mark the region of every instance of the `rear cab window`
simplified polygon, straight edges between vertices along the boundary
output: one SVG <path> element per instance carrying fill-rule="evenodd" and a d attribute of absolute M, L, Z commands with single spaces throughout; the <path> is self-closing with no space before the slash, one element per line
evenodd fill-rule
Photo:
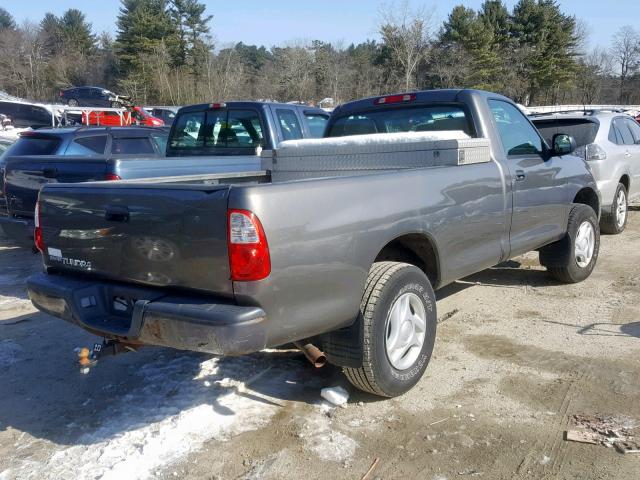
<path fill-rule="evenodd" d="M 327 133 L 327 137 L 333 137 L 381 133 L 418 132 L 441 131 L 462 131 L 471 136 L 475 136 L 470 117 L 464 106 L 451 104 L 431 104 L 422 106 L 408 107 L 387 108 L 347 115 L 340 117 L 332 123 Z"/>
<path fill-rule="evenodd" d="M 51 136 L 38 136 L 30 135 L 28 136 L 23 136 L 11 147 L 7 153 L 7 155 L 15 156 L 46 155 L 55 155 L 62 141 L 59 137 Z"/>
<path fill-rule="evenodd" d="M 228 155 L 239 154 L 246 155 L 255 153 L 256 148 L 263 145 L 264 134 L 259 114 L 256 110 L 248 109 L 214 109 L 206 111 L 188 112 L 181 114 L 177 118 L 169 140 L 169 146 L 173 153 L 177 154 L 198 155 L 215 154 Z"/>

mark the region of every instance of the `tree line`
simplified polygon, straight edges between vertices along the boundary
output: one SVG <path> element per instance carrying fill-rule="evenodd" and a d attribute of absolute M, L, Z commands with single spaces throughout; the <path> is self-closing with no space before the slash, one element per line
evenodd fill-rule
<path fill-rule="evenodd" d="M 556 0 L 519 0 L 510 11 L 501 0 L 486 0 L 477 11 L 461 5 L 454 7 L 442 24 L 435 24 L 433 12 L 424 7 L 415 8 L 406 0 L 379 9 L 378 38 L 351 45 L 320 40 L 268 47 L 244 44 L 215 44 L 209 25 L 212 17 L 198 0 L 121 0 L 114 34 L 94 32 L 83 11 L 71 8 L 59 16 L 47 12 L 39 22 L 28 21 L 19 25 L 8 11 L 0 7 L 0 90 L 16 96 L 42 101 L 55 101 L 59 90 L 74 85 L 100 85 L 133 97 L 138 103 L 179 105 L 214 100 L 245 99 L 267 99 L 316 103 L 327 96 L 339 102 L 389 92 L 436 88 L 479 88 L 502 93 L 525 105 L 565 103 L 640 103 L 640 33 L 631 26 L 622 26 L 608 45 L 587 50 L 588 30 L 578 18 L 564 13 Z"/>

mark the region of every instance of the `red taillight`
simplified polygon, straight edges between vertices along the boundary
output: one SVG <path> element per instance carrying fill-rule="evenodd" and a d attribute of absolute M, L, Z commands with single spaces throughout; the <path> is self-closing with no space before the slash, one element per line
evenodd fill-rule
<path fill-rule="evenodd" d="M 111 173 L 109 173 L 105 175 L 105 180 L 110 181 L 114 181 L 121 180 L 121 176 L 120 178 L 118 175 Z"/>
<path fill-rule="evenodd" d="M 228 251 L 231 277 L 231 281 L 254 281 L 263 279 L 270 275 L 271 267 L 269 250 L 264 230 L 257 216 L 250 211 L 244 210 L 230 209 L 227 216 L 228 238 Z"/>
<path fill-rule="evenodd" d="M 40 204 L 39 199 L 35 206 L 34 219 L 34 242 L 37 249 L 42 253 L 44 253 L 45 246 L 43 236 L 41 224 L 40 213 Z"/>
<path fill-rule="evenodd" d="M 224 103 L 212 103 L 208 106 L 212 109 L 219 109 L 226 108 L 226 104 Z"/>
<path fill-rule="evenodd" d="M 63 97 L 64 93 L 63 91 L 59 91 L 59 97 Z"/>
<path fill-rule="evenodd" d="M 379 98 L 374 101 L 374 105 L 389 104 L 405 102 L 413 101 L 417 98 L 415 94 L 400 94 L 398 95 L 393 95 Z"/>

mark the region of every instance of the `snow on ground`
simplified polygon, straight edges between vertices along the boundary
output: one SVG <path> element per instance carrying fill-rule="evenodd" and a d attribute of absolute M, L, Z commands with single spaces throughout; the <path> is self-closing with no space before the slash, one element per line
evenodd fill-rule
<path fill-rule="evenodd" d="M 69 478 L 82 479 L 145 479 L 190 453 L 198 450 L 209 440 L 224 440 L 234 435 L 265 426 L 280 406 L 255 391 L 247 394 L 252 383 L 268 373 L 270 384 L 286 386 L 286 365 L 271 367 L 254 357 L 248 357 L 220 360 L 182 354 L 171 360 L 162 358 L 145 365 L 138 372 L 139 388 L 117 400 L 115 406 L 106 412 L 97 428 L 87 430 L 73 446 L 58 448 L 48 459 L 39 463 L 30 459 L 1 473 L 0 478 L 6 480 L 18 478 L 49 479 Z M 18 353 L 11 342 L 1 342 L 0 362 L 11 362 Z M 197 371 L 196 376 L 185 376 L 183 372 Z M 220 363 L 224 361 L 224 376 L 220 372 Z M 70 424 L 69 429 L 87 427 Z"/>

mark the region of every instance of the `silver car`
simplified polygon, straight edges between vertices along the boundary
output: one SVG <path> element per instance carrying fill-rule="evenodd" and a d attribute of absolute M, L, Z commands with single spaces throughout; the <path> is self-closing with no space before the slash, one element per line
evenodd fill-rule
<path fill-rule="evenodd" d="M 574 153 L 588 161 L 601 193 L 602 198 L 601 217 L 601 230 L 606 233 L 617 234 L 624 230 L 627 220 L 628 201 L 640 198 L 640 125 L 631 117 L 625 114 L 607 111 L 583 111 L 533 116 L 532 120 L 545 139 L 550 142 L 553 135 L 560 132 L 572 135 L 575 139 L 578 147 Z"/>

